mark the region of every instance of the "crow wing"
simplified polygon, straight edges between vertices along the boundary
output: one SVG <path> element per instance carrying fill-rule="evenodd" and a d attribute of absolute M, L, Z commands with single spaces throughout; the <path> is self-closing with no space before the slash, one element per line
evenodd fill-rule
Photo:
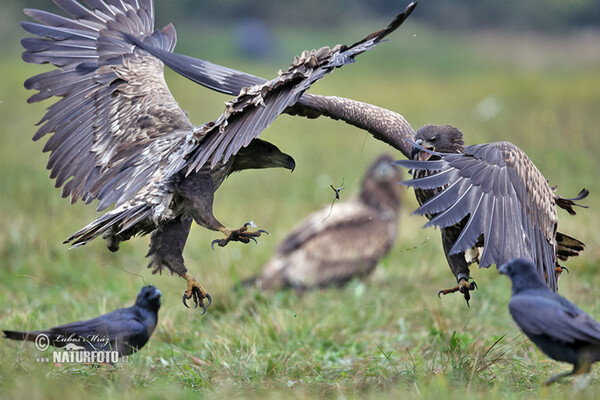
<path fill-rule="evenodd" d="M 573 343 L 577 341 L 590 343 L 600 343 L 600 324 L 570 302 L 554 293 L 547 292 L 543 295 L 529 294 L 518 294 L 513 296 L 509 304 L 509 310 L 515 321 L 525 333 L 535 335 L 546 335 L 560 342 Z"/>
<path fill-rule="evenodd" d="M 500 265 L 514 258 L 525 258 L 535 263 L 538 274 L 546 279 L 549 288 L 556 291 L 555 269 L 556 265 L 556 237 L 557 217 L 554 193 L 541 173 L 521 149 L 509 142 L 498 142 L 468 146 L 463 154 L 441 154 L 441 160 L 431 161 L 402 160 L 397 163 L 408 168 L 440 171 L 433 175 L 404 182 L 408 186 L 424 189 L 445 187 L 445 189 L 418 208 L 416 214 L 436 214 L 426 226 L 450 227 L 469 215 L 466 225 L 450 251 L 449 256 L 471 249 L 483 234 L 484 248 L 479 261 L 480 267 L 488 267 L 493 264 Z"/>

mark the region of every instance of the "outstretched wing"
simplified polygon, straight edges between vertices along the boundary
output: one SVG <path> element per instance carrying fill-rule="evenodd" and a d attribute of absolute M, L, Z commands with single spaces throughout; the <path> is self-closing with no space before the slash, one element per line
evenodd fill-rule
<path fill-rule="evenodd" d="M 479 261 L 480 267 L 488 267 L 493 264 L 500 265 L 514 258 L 525 258 L 531 260 L 536 266 L 538 274 L 544 278 L 551 289 L 556 290 L 555 268 L 556 264 L 556 234 L 557 218 L 554 193 L 544 177 L 522 150 L 508 141 L 470 146 L 466 148 L 464 154 L 442 154 L 440 161 L 420 161 L 404 160 L 395 162 L 405 167 L 439 172 L 429 176 L 404 182 L 408 186 L 424 189 L 447 187 L 416 210 L 415 213 L 435 215 L 426 226 L 449 227 L 459 222 L 468 215 L 468 220 L 460 235 L 450 250 L 449 255 L 463 252 L 473 247 L 482 234 L 484 241 L 484 248 Z"/>
<path fill-rule="evenodd" d="M 208 88 L 225 94 L 234 95 L 238 95 L 244 87 L 248 87 L 268 83 L 266 79 L 259 77 L 237 70 L 208 62 L 208 61 L 174 53 L 148 44 L 140 43 L 141 47 L 158 58 L 167 66 L 183 76 L 199 84 Z M 386 29 L 376 32 L 359 42 L 349 47 L 353 48 L 371 39 L 375 39 L 375 43 L 381 40 L 403 23 L 406 18 L 410 15 L 416 6 L 417 2 L 411 2 L 406 8 L 404 12 L 400 13 Z"/>
<path fill-rule="evenodd" d="M 118 206 L 129 199 L 149 182 L 154 173 L 166 163 L 177 164 L 180 150 L 193 126 L 171 95 L 164 80 L 162 61 L 129 42 L 126 37 L 131 37 L 165 51 L 172 51 L 177 37 L 171 24 L 160 31 L 154 31 L 154 10 L 152 0 L 103 0 L 87 1 L 91 10 L 74 0 L 55 1 L 73 19 L 38 10 L 26 9 L 25 13 L 39 23 L 22 22 L 22 27 L 37 37 L 23 39 L 23 60 L 32 63 L 50 63 L 57 68 L 28 79 L 24 87 L 40 91 L 29 98 L 28 102 L 37 102 L 53 96 L 62 98 L 48 109 L 34 138 L 38 139 L 52 133 L 43 150 L 51 152 L 48 165 L 57 187 L 63 186 L 63 197 L 70 196 L 73 203 L 79 198 L 86 202 L 99 199 L 98 210 L 104 209 L 114 202 Z"/>
<path fill-rule="evenodd" d="M 373 48 L 392 32 L 399 27 L 417 5 L 412 2 L 405 11 L 401 13 L 385 28 L 371 34 L 350 46 L 338 45 L 333 48 L 323 47 L 317 50 L 305 51 L 295 59 L 287 71 L 280 71 L 278 77 L 262 84 L 243 88 L 235 99 L 227 103 L 227 110 L 214 124 L 222 126 L 217 130 L 209 123 L 197 131 L 195 137 L 199 144 L 189 156 L 189 171 L 197 171 L 209 161 L 212 169 L 219 162 L 224 163 L 241 148 L 246 146 L 268 126 L 287 108 L 295 104 L 303 93 L 314 83 L 332 70 L 353 62 L 355 56 Z"/>

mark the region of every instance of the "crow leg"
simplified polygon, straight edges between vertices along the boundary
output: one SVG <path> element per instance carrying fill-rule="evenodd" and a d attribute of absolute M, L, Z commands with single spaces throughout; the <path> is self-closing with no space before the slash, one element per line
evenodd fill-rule
<path fill-rule="evenodd" d="M 190 230 L 192 219 L 191 217 L 180 217 L 161 226 L 152 232 L 149 252 L 146 256 L 150 258 L 149 268 L 153 268 L 153 273 L 160 273 L 165 268 L 185 279 L 187 283 L 187 288 L 183 296 L 183 303 L 187 308 L 186 299 L 192 298 L 196 307 L 201 303 L 203 310 L 203 314 L 211 303 L 211 297 L 202 286 L 187 270 L 185 266 L 182 253 Z M 208 299 L 208 304 L 204 305 L 204 299 Z"/>
<path fill-rule="evenodd" d="M 581 374 L 588 373 L 591 369 L 592 364 L 590 354 L 584 352 L 580 357 L 578 361 L 574 366 L 573 370 L 571 371 L 555 375 L 548 379 L 543 385 L 548 386 L 557 381 L 565 377 L 581 375 Z"/>
<path fill-rule="evenodd" d="M 239 241 L 243 243 L 249 243 L 251 239 L 256 242 L 255 238 L 261 236 L 262 233 L 270 234 L 266 230 L 250 231 L 249 232 L 248 228 L 251 224 L 246 222 L 241 228 L 233 230 L 233 229 L 224 228 L 219 229 L 226 237 L 223 239 L 215 239 L 211 244 L 214 250 L 214 245 L 217 244 L 221 247 L 225 246 L 231 241 Z"/>

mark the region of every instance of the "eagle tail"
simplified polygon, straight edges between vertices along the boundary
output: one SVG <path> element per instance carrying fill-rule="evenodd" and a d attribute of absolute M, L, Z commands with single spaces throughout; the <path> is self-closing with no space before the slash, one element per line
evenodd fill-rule
<path fill-rule="evenodd" d="M 148 234 L 153 229 L 138 229 L 137 225 L 152 217 L 152 208 L 143 203 L 136 203 L 127 203 L 103 215 L 66 239 L 63 243 L 73 243 L 71 248 L 83 245 L 103 234 L 107 241 L 107 245 L 112 252 L 118 250 L 118 242 L 129 239 L 135 233 Z"/>
<path fill-rule="evenodd" d="M 556 205 L 561 208 L 566 210 L 570 215 L 576 215 L 576 213 L 572 206 L 577 206 L 583 208 L 588 208 L 588 206 L 581 205 L 576 203 L 576 201 L 582 200 L 586 198 L 589 194 L 589 190 L 583 188 L 576 197 L 570 198 L 564 198 L 556 195 Z"/>
<path fill-rule="evenodd" d="M 565 261 L 570 257 L 578 256 L 585 248 L 585 244 L 582 242 L 574 238 L 560 232 L 556 232 L 557 248 L 557 256 L 560 260 Z"/>

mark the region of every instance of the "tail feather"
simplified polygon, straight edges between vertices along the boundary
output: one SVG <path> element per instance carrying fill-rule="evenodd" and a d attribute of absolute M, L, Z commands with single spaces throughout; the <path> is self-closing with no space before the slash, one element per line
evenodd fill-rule
<path fill-rule="evenodd" d="M 583 208 L 587 208 L 589 207 L 575 203 L 577 201 L 585 199 L 589 194 L 589 190 L 583 188 L 576 197 L 570 198 L 564 198 L 556 195 L 556 205 L 561 208 L 566 210 L 570 215 L 576 215 L 576 213 L 572 206 L 577 206 Z"/>
<path fill-rule="evenodd" d="M 142 203 L 133 206 L 126 204 L 111 211 L 103 215 L 66 239 L 63 243 L 67 244 L 72 242 L 72 247 L 77 247 L 83 245 L 110 230 L 123 238 L 119 241 L 131 237 L 126 233 L 138 224 L 150 218 L 152 214 L 152 208 Z M 142 234 L 147 233 L 147 230 L 142 229 Z"/>
<path fill-rule="evenodd" d="M 570 257 L 578 256 L 585 248 L 585 244 L 582 242 L 574 238 L 564 234 L 558 231 L 556 235 L 557 245 L 557 254 L 558 258 L 562 261 L 566 261 Z"/>
<path fill-rule="evenodd" d="M 4 330 L 3 329 L 4 337 L 12 340 L 23 341 L 34 341 L 41 332 L 35 331 L 28 332 L 26 331 L 17 331 Z"/>

